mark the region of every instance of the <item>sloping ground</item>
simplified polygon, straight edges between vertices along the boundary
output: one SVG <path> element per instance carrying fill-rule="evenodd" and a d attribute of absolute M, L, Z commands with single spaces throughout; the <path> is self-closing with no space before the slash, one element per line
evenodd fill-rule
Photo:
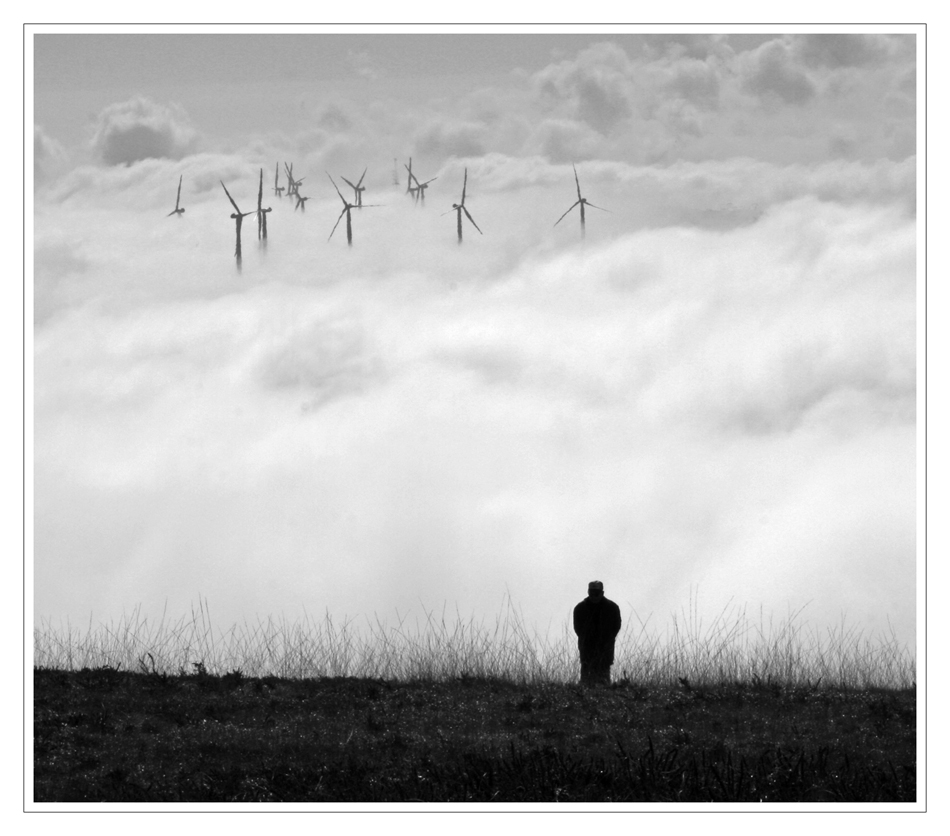
<path fill-rule="evenodd" d="M 916 697 L 914 691 L 852 691 L 779 687 L 765 683 L 736 683 L 710 688 L 653 689 L 625 683 L 593 690 L 565 684 L 520 684 L 484 678 L 400 683 L 361 679 L 248 679 L 236 672 L 227 676 L 134 674 L 105 669 L 70 672 L 39 669 L 34 672 L 34 801 L 550 801 L 915 801 L 916 797 Z"/>

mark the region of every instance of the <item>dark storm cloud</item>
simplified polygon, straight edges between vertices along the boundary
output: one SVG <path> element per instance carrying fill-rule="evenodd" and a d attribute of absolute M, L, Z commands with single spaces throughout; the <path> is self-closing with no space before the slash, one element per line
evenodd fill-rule
<path fill-rule="evenodd" d="M 136 97 L 127 101 L 110 105 L 100 113 L 92 145 L 99 158 L 108 165 L 130 164 L 137 161 L 152 158 L 180 159 L 196 150 L 197 136 L 184 109 L 177 105 L 161 105 L 143 97 Z"/>
<path fill-rule="evenodd" d="M 642 37 L 640 41 L 640 55 L 651 61 L 670 60 L 685 57 L 704 61 L 711 57 L 715 57 L 725 61 L 733 60 L 737 50 L 751 48 L 742 41 L 736 41 L 736 35 L 714 34 L 659 34 Z M 752 47 L 774 36 L 762 35 L 753 35 Z"/>
<path fill-rule="evenodd" d="M 331 105 L 323 111 L 318 120 L 318 125 L 325 130 L 336 132 L 344 132 L 352 127 L 352 121 L 348 114 L 340 107 L 336 105 Z"/>
<path fill-rule="evenodd" d="M 551 119 L 543 122 L 537 129 L 527 143 L 528 149 L 541 153 L 552 162 L 563 163 L 585 160 L 595 156 L 600 144 L 600 137 L 588 124 L 568 119 Z"/>
<path fill-rule="evenodd" d="M 670 84 L 670 89 L 692 103 L 713 106 L 718 102 L 720 83 L 719 74 L 716 68 L 708 62 L 693 60 L 686 60 L 675 68 L 674 74 Z"/>
<path fill-rule="evenodd" d="M 473 122 L 449 123 L 442 122 L 429 125 L 416 140 L 415 146 L 418 153 L 437 158 L 482 156 L 488 149 L 488 133 L 485 126 Z"/>
<path fill-rule="evenodd" d="M 749 54 L 745 63 L 743 85 L 746 91 L 766 99 L 777 100 L 789 104 L 803 104 L 815 96 L 816 88 L 809 76 L 797 65 L 788 46 L 785 41 L 776 39 L 765 44 Z"/>
<path fill-rule="evenodd" d="M 564 109 L 575 118 L 587 123 L 603 134 L 607 134 L 634 112 L 631 101 L 632 85 L 632 65 L 625 51 L 613 43 L 601 43 L 580 52 L 575 60 L 551 65 L 535 75 L 533 81 L 543 104 L 555 110 Z"/>
<path fill-rule="evenodd" d="M 860 66 L 885 60 L 890 52 L 889 37 L 882 35 L 848 34 L 821 34 L 800 35 L 793 40 L 793 47 L 803 62 L 810 66 L 835 68 Z"/>

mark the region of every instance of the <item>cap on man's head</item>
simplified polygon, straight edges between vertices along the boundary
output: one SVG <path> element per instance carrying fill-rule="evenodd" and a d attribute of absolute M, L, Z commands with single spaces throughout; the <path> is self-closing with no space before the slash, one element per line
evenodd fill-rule
<path fill-rule="evenodd" d="M 602 582 L 594 580 L 590 582 L 588 586 L 588 591 L 592 592 L 596 591 L 603 592 L 604 586 Z"/>

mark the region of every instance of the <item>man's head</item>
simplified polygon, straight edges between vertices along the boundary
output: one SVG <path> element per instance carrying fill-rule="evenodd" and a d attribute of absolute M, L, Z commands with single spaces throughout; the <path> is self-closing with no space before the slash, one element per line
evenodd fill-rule
<path fill-rule="evenodd" d="M 591 581 L 588 586 L 588 596 L 592 601 L 597 602 L 603 600 L 604 592 L 604 587 L 602 582 L 598 581 Z"/>

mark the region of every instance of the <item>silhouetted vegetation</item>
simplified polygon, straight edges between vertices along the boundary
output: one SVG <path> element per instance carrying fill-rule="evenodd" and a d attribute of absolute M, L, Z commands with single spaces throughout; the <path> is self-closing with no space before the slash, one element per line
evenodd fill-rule
<path fill-rule="evenodd" d="M 577 682 L 580 673 L 577 639 L 565 621 L 561 635 L 540 634 L 528 628 L 510 601 L 492 623 L 425 611 L 422 623 L 403 617 L 393 626 L 382 622 L 303 618 L 297 621 L 267 619 L 215 630 L 206 600 L 188 617 L 150 621 L 137 609 L 120 621 L 80 630 L 44 623 L 34 631 L 34 666 L 68 670 L 105 667 L 174 673 L 200 659 L 209 673 L 221 674 L 238 668 L 251 676 L 277 676 L 294 679 L 352 677 L 394 681 L 441 680 L 474 677 L 526 683 Z M 695 685 L 764 680 L 787 686 L 823 685 L 851 689 L 912 687 L 917 679 L 913 651 L 893 636 L 868 637 L 845 623 L 822 634 L 799 621 L 800 611 L 777 623 L 761 614 L 753 621 L 742 608 L 725 609 L 712 621 L 703 622 L 694 599 L 682 619 L 674 618 L 664 633 L 650 627 L 634 612 L 624 614 L 624 628 L 617 640 L 613 675 L 652 687 L 675 686 L 684 677 Z"/>

